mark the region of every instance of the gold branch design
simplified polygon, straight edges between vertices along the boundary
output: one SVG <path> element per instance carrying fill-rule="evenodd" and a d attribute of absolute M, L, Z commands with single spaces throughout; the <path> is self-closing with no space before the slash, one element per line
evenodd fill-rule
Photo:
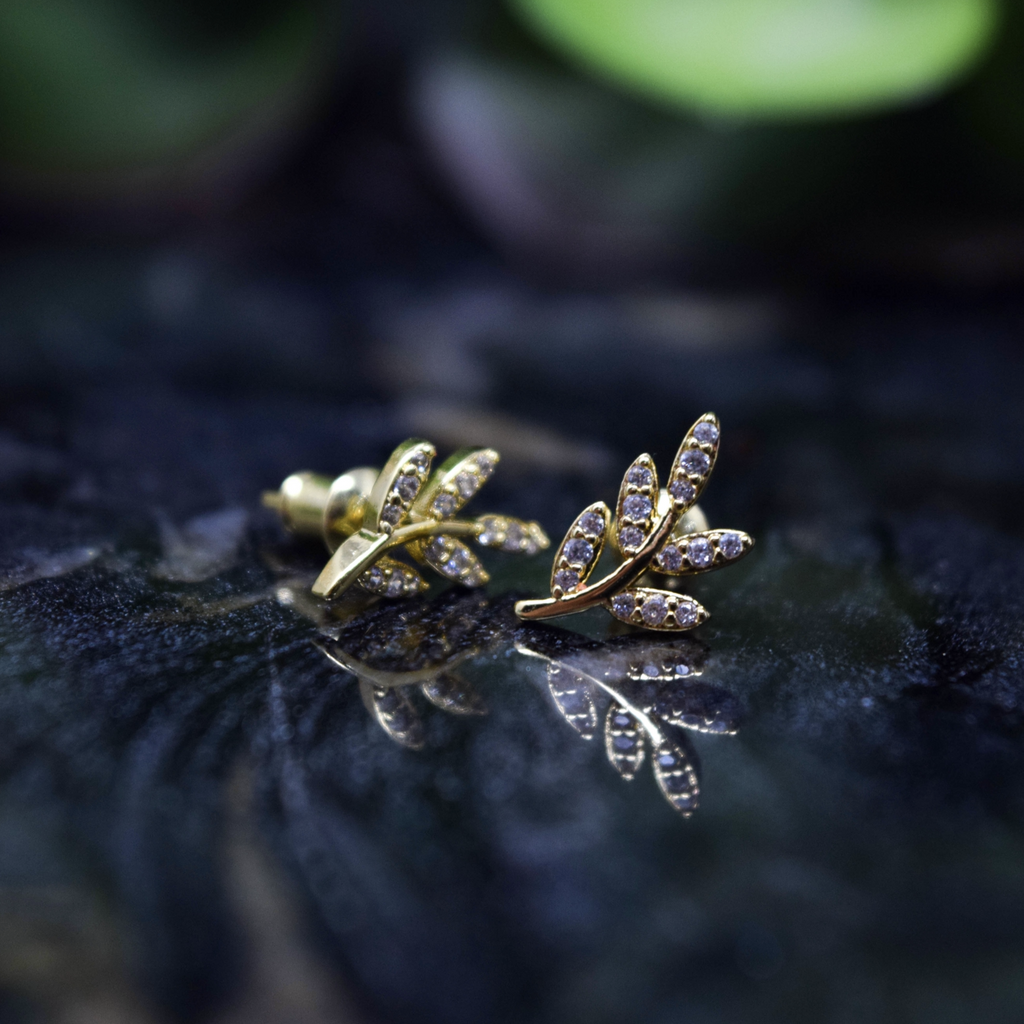
<path fill-rule="evenodd" d="M 552 569 L 550 598 L 518 601 L 515 614 L 526 620 L 546 619 L 579 612 L 601 604 L 621 621 L 646 628 L 670 631 L 690 629 L 706 621 L 710 614 L 697 600 L 677 592 L 635 585 L 648 570 L 668 576 L 696 575 L 734 563 L 753 547 L 753 538 L 739 530 L 683 531 L 685 514 L 694 506 L 714 468 L 720 440 L 720 425 L 714 413 L 707 413 L 693 424 L 675 456 L 666 487 L 660 489 L 655 465 L 649 454 L 640 455 L 628 469 L 621 484 L 614 522 L 608 506 L 602 501 L 589 506 L 576 518 L 557 552 Z M 610 573 L 594 583 L 588 583 L 609 537 L 623 561 Z"/>
<path fill-rule="evenodd" d="M 480 560 L 461 538 L 489 547 L 530 555 L 549 546 L 548 538 L 539 524 L 499 515 L 483 515 L 475 519 L 453 518 L 492 475 L 500 456 L 491 448 L 465 449 L 454 454 L 431 474 L 431 468 L 436 452 L 432 443 L 412 438 L 397 447 L 378 476 L 365 503 L 361 526 L 338 547 L 311 589 L 319 597 L 332 597 L 355 583 L 371 593 L 389 597 L 409 597 L 429 588 L 417 569 L 387 554 L 400 547 L 414 560 L 448 579 L 474 588 L 490 580 Z"/>

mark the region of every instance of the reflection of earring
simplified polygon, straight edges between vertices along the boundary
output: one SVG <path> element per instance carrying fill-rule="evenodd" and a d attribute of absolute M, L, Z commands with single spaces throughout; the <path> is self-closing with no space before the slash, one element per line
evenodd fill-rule
<path fill-rule="evenodd" d="M 654 640 L 636 635 L 599 643 L 547 627 L 525 627 L 516 640 L 517 652 L 546 662 L 548 688 L 560 714 L 585 740 L 595 737 L 600 719 L 595 698 L 603 691 L 611 699 L 605 712 L 604 739 L 607 759 L 621 776 L 630 781 L 643 765 L 647 746 L 651 749 L 653 774 L 665 799 L 684 816 L 689 816 L 698 808 L 700 791 L 698 759 L 686 731 L 731 735 L 737 731 L 742 709 L 731 693 L 717 686 L 691 682 L 701 674 L 706 649 L 689 638 Z"/>
<path fill-rule="evenodd" d="M 355 582 L 369 592 L 390 597 L 410 596 L 428 588 L 418 571 L 386 553 L 400 546 L 414 559 L 449 579 L 471 587 L 486 583 L 489 577 L 479 559 L 460 538 L 475 540 L 479 545 L 530 555 L 550 545 L 539 524 L 501 515 L 483 515 L 471 520 L 452 518 L 493 473 L 500 456 L 492 449 L 463 449 L 452 456 L 430 475 L 435 448 L 428 442 L 411 438 L 397 447 L 381 472 L 365 468 L 351 470 L 334 480 L 306 472 L 290 475 L 277 491 L 264 494 L 264 504 L 277 510 L 286 527 L 293 532 L 323 537 L 333 555 L 313 586 L 313 593 L 321 597 L 337 597 Z"/>
<path fill-rule="evenodd" d="M 315 646 L 338 666 L 357 678 L 363 704 L 390 738 L 405 747 L 420 749 L 425 743 L 423 715 L 412 697 L 416 692 L 443 711 L 459 715 L 486 715 L 486 706 L 469 681 L 458 675 L 459 666 L 494 644 L 496 637 L 487 620 L 489 605 L 483 595 L 451 592 L 428 604 L 417 602 L 379 611 L 372 617 L 358 619 L 341 629 L 333 642 L 314 641 Z"/>
<path fill-rule="evenodd" d="M 648 570 L 670 576 L 686 576 L 713 570 L 736 561 L 750 550 L 754 542 L 746 533 L 732 530 L 708 530 L 706 519 L 695 504 L 714 467 L 721 430 L 715 415 L 707 412 L 687 433 L 673 463 L 667 487 L 660 490 L 654 461 L 644 453 L 628 469 L 621 485 L 615 521 L 604 501 L 590 506 L 573 523 L 555 557 L 551 579 L 551 598 L 517 602 L 515 611 L 522 619 L 541 619 L 570 614 L 601 604 L 621 621 L 651 629 L 684 631 L 706 621 L 709 613 L 694 599 L 676 592 L 633 585 Z M 592 585 L 586 582 L 597 564 L 609 533 L 623 560 L 615 570 Z"/>

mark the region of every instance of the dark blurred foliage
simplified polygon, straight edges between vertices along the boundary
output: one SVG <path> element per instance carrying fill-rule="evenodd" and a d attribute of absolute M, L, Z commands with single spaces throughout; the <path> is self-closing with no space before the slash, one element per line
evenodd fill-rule
<path fill-rule="evenodd" d="M 577 63 L 571 51 L 549 42 L 517 7 L 488 2 L 340 3 L 335 0 L 279 0 L 164 3 L 153 0 L 17 0 L 0 12 L 0 189 L 8 224 L 31 230 L 86 224 L 92 233 L 149 231 L 230 214 L 259 201 L 289 167 L 316 168 L 323 206 L 360 200 L 344 194 L 344 169 L 334 155 L 351 147 L 352 112 L 360 108 L 363 126 L 381 118 L 431 171 L 456 208 L 500 251 L 534 272 L 584 284 L 743 275 L 776 280 L 782 267 L 837 276 L 980 286 L 1016 283 L 1024 246 L 1024 106 L 1020 70 L 1024 61 L 1024 14 L 1019 4 L 1003 4 L 996 25 L 954 71 L 936 71 L 933 85 L 907 97 L 898 94 L 863 111 L 842 106 L 783 116 L 708 117 L 684 97 L 671 103 Z M 833 9 L 823 0 L 799 9 L 812 28 Z M 403 203 L 399 183 L 381 179 L 379 203 Z M 864 3 L 866 16 L 888 18 L 885 4 Z M 774 0 L 750 8 L 771 12 Z"/>

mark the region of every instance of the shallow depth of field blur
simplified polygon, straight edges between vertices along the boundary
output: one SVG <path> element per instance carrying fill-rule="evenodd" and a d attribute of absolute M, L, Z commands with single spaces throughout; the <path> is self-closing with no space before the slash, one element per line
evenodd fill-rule
<path fill-rule="evenodd" d="M 366 224 L 377 235 L 430 236 L 416 218 L 440 209 L 471 238 L 530 278 L 583 285 L 828 279 L 982 288 L 1016 284 L 1024 264 L 1024 14 L 1018 4 L 996 0 L 571 0 L 418 0 L 371 3 L 316 0 L 8 0 L 0 8 L 0 245 L 67 232 L 80 239 L 170 238 L 243 225 L 271 232 L 296 204 L 316 204 L 322 244 L 330 248 L 328 221 Z"/>

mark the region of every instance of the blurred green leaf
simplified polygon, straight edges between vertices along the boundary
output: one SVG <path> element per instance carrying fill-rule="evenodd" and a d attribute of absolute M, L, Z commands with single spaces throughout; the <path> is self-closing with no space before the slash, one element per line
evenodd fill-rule
<path fill-rule="evenodd" d="M 286 3 L 262 19 L 257 29 L 211 46 L 183 45 L 154 7 L 107 0 L 4 0 L 0 5 L 0 160 L 10 168 L 67 174 L 144 167 L 190 156 L 266 114 L 268 107 L 286 102 L 307 86 L 324 39 L 314 2 Z"/>
<path fill-rule="evenodd" d="M 995 0 L 510 0 L 513 6 L 550 43 L 612 80 L 650 97 L 719 115 L 758 117 L 826 116 L 833 113 L 899 105 L 938 90 L 968 70 L 992 38 L 997 14 Z"/>

